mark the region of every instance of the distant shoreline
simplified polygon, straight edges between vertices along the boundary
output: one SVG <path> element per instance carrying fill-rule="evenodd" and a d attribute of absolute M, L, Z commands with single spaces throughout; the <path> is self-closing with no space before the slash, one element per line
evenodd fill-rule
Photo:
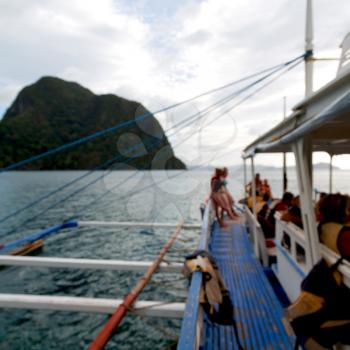
<path fill-rule="evenodd" d="M 255 164 L 255 168 L 256 172 L 267 171 L 282 171 L 282 165 L 281 167 L 265 165 Z M 316 170 L 325 170 L 329 171 L 329 164 L 327 163 L 317 163 L 313 165 L 313 169 Z M 232 166 L 226 166 L 232 171 L 243 171 L 243 165 L 230 165 Z M 346 169 L 340 168 L 336 166 L 333 166 L 333 170 L 336 171 L 345 171 L 350 170 L 350 169 Z M 200 169 L 197 170 L 212 170 L 217 166 L 207 166 Z M 195 170 L 197 166 L 195 165 L 187 165 L 188 169 L 191 170 Z M 294 170 L 296 170 L 296 166 L 287 166 L 287 171 Z M 249 170 L 249 165 L 247 167 Z"/>

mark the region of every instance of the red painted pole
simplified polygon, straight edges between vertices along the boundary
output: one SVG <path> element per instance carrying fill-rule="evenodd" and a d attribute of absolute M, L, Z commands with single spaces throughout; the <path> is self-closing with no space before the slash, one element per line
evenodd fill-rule
<path fill-rule="evenodd" d="M 124 299 L 122 304 L 117 307 L 117 308 L 109 319 L 104 327 L 90 345 L 88 350 L 102 350 L 106 345 L 113 335 L 124 317 L 131 308 L 138 296 L 149 281 L 154 273 L 158 268 L 162 260 L 169 249 L 179 234 L 183 225 L 182 220 L 177 226 L 175 231 L 171 237 L 168 241 L 163 247 L 159 254 L 152 264 L 135 286 L 132 290 Z"/>

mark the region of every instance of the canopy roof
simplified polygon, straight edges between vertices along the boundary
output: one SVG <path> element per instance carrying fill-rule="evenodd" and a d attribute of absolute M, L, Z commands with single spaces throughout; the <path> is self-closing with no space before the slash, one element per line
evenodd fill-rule
<path fill-rule="evenodd" d="M 311 136 L 314 151 L 325 151 L 332 155 L 350 153 L 350 69 L 342 72 L 332 81 L 293 108 L 293 113 L 282 122 L 257 139 L 243 150 L 243 159 L 252 156 L 256 153 L 285 152 L 291 151 L 291 143 L 306 136 Z"/>

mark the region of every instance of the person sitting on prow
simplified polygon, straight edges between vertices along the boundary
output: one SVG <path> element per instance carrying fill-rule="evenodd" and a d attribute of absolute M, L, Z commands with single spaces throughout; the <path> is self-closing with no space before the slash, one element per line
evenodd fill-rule
<path fill-rule="evenodd" d="M 236 219 L 236 216 L 233 211 L 229 197 L 227 195 L 225 188 L 225 182 L 224 173 L 223 169 L 216 168 L 213 176 L 211 180 L 211 194 L 210 196 L 213 201 L 215 209 L 216 216 L 218 220 L 220 226 L 223 227 L 224 225 L 224 212 L 227 212 L 229 216 L 232 220 Z"/>
<path fill-rule="evenodd" d="M 229 168 L 225 167 L 223 169 L 223 174 L 224 184 L 223 188 L 230 203 L 230 205 L 234 214 L 237 216 L 238 216 L 233 208 L 234 204 L 234 199 L 232 195 L 229 191 L 227 187 L 227 180 L 226 180 L 228 176 L 228 169 Z"/>

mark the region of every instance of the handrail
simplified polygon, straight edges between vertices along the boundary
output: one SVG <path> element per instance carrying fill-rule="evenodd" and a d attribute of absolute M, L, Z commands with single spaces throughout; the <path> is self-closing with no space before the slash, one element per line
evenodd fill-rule
<path fill-rule="evenodd" d="M 296 244 L 300 245 L 305 251 L 306 247 L 306 238 L 303 230 L 292 223 L 283 221 L 280 218 L 280 216 L 276 215 L 276 245 L 281 242 L 284 233 L 288 235 L 290 239 L 290 250 L 280 246 L 279 248 L 283 249 L 283 253 L 286 254 L 293 260 L 293 264 L 297 264 L 299 268 L 307 273 L 306 265 L 307 267 L 308 265 L 306 260 L 304 264 L 299 262 L 297 257 Z M 326 246 L 324 244 L 320 243 L 322 257 L 331 263 L 336 262 L 340 257 L 337 253 L 333 251 Z M 343 275 L 344 282 L 350 289 L 350 262 L 344 261 L 338 268 L 339 272 Z M 307 256 L 304 257 L 307 259 Z"/>
<path fill-rule="evenodd" d="M 179 342 L 178 340 L 177 350 L 189 350 L 198 349 L 200 344 L 200 338 L 202 319 L 202 310 L 200 306 L 200 292 L 202 284 L 202 273 L 198 271 L 193 273 L 188 294 L 188 297 L 181 328 Z M 200 250 L 206 250 L 208 247 L 213 219 L 212 218 L 212 203 L 210 200 L 205 211 L 201 229 L 201 233 L 198 248 Z"/>
<path fill-rule="evenodd" d="M 265 237 L 261 226 L 258 220 L 247 206 L 245 206 L 246 219 L 248 226 L 250 235 L 254 241 L 257 240 L 257 245 L 254 244 L 254 246 L 258 247 L 258 251 L 255 252 L 257 259 L 261 259 L 263 266 L 267 267 L 269 263 L 269 256 L 266 245 L 265 241 Z"/>

